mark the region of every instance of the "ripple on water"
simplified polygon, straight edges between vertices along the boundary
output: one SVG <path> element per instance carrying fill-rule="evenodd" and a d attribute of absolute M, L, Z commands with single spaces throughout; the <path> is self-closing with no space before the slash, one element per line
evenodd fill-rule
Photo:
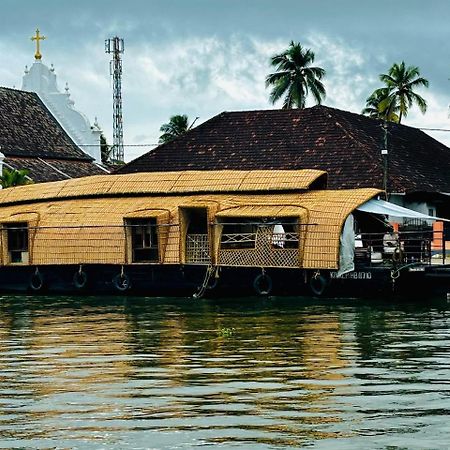
<path fill-rule="evenodd" d="M 63 448 L 189 448 L 208 445 L 266 448 L 299 447 L 344 449 L 377 448 L 448 448 L 450 429 L 446 417 L 450 407 L 450 317 L 446 305 L 412 305 L 331 301 L 319 304 L 307 300 L 289 299 L 264 301 L 252 299 L 205 301 L 157 299 L 3 297 L 0 304 L 0 448 Z"/>

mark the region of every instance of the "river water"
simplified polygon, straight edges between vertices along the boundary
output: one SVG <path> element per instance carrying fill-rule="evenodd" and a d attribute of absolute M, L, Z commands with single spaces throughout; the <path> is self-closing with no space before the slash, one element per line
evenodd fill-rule
<path fill-rule="evenodd" d="M 450 305 L 443 301 L 388 303 L 380 301 L 289 299 L 237 299 L 207 300 L 138 298 L 4 297 L 0 301 L 0 448 L 146 448 L 186 449 L 212 446 L 227 448 L 395 449 L 449 449 L 450 443 Z"/>

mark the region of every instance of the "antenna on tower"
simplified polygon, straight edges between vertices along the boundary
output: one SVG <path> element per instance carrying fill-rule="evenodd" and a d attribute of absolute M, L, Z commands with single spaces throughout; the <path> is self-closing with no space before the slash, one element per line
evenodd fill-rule
<path fill-rule="evenodd" d="M 111 154 L 111 158 L 113 162 L 124 162 L 123 129 L 122 104 L 121 82 L 122 70 L 122 64 L 121 55 L 124 51 L 124 40 L 116 36 L 105 40 L 105 52 L 112 55 L 112 59 L 110 62 L 110 73 L 112 77 L 113 85 L 113 148 Z"/>

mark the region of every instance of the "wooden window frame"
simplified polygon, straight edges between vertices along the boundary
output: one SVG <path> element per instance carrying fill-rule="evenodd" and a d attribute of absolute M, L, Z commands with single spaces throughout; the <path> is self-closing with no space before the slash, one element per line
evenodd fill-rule
<path fill-rule="evenodd" d="M 7 264 L 29 264 L 30 240 L 29 226 L 28 222 L 21 221 L 19 222 L 13 222 L 3 223 L 2 226 L 4 233 L 3 235 L 5 239 L 4 249 L 7 256 Z M 17 237 L 13 235 L 17 233 Z M 18 245 L 19 243 L 23 245 Z"/>

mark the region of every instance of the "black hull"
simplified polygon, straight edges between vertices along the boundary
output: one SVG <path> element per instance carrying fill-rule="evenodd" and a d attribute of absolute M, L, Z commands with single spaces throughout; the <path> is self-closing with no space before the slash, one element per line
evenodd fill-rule
<path fill-rule="evenodd" d="M 222 296 L 267 295 L 311 295 L 315 296 L 386 297 L 394 295 L 430 296 L 450 293 L 450 266 L 428 266 L 418 269 L 394 272 L 389 268 L 361 268 L 341 278 L 336 276 L 336 272 L 293 269 L 266 269 L 263 276 L 261 268 L 231 268 L 223 267 L 219 269 L 218 278 L 214 274 L 205 284 L 206 266 L 187 265 L 183 266 L 170 265 L 142 265 L 124 266 L 114 265 L 87 265 L 82 267 L 83 276 L 79 274 L 79 266 L 56 266 L 24 267 L 1 267 L 0 272 L 0 292 L 7 292 L 41 294 L 66 293 L 85 295 L 108 295 L 112 294 L 154 296 L 193 296 L 197 294 L 208 297 Z M 125 284 L 120 282 L 125 277 Z"/>

